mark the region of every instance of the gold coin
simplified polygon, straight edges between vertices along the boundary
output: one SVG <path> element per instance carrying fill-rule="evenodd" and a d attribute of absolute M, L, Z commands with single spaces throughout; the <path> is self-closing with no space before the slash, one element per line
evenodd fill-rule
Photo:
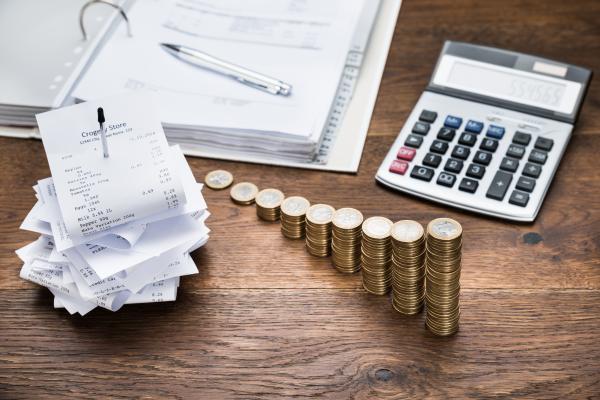
<path fill-rule="evenodd" d="M 208 187 L 215 190 L 220 190 L 226 188 L 232 184 L 233 180 L 233 176 L 230 172 L 223 170 L 215 170 L 208 173 L 205 177 L 205 182 Z"/>
<path fill-rule="evenodd" d="M 269 188 L 261 190 L 257 195 L 255 199 L 257 206 L 268 209 L 273 209 L 281 206 L 284 199 L 284 194 L 280 191 L 276 189 Z"/>
<path fill-rule="evenodd" d="M 388 238 L 391 234 L 393 225 L 392 221 L 387 218 L 383 217 L 376 216 L 368 218 L 363 222 L 362 226 L 362 230 L 363 234 L 369 238 L 378 239 L 384 239 Z"/>
<path fill-rule="evenodd" d="M 290 217 L 299 217 L 305 215 L 310 206 L 310 202 L 306 198 L 299 196 L 292 196 L 284 199 L 281 205 L 281 211 L 285 214 Z"/>
<path fill-rule="evenodd" d="M 243 204 L 245 205 L 253 203 L 257 194 L 259 193 L 257 186 L 251 183 L 247 182 L 242 182 L 235 185 L 231 188 L 230 195 L 233 201 L 239 204 Z"/>
<path fill-rule="evenodd" d="M 351 208 L 343 208 L 336 211 L 333 216 L 332 222 L 335 227 L 346 230 L 351 230 L 356 229 L 360 227 L 363 221 L 363 216 L 361 212 L 355 209 Z"/>

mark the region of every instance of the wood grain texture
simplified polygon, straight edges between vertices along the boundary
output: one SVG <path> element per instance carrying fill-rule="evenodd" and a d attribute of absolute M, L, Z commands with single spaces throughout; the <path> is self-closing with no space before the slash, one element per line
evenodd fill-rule
<path fill-rule="evenodd" d="M 198 180 L 216 167 L 231 170 L 237 181 L 250 180 L 262 188 L 275 186 L 289 195 L 300 194 L 314 201 L 359 208 L 366 216 L 383 215 L 395 220 L 409 218 L 424 223 L 440 215 L 459 219 L 465 234 L 461 329 L 454 338 L 435 338 L 423 327 L 423 316 L 404 318 L 393 311 L 387 298 L 368 295 L 361 289 L 360 276 L 343 276 L 332 268 L 329 260 L 308 256 L 301 242 L 282 238 L 278 225 L 258 221 L 253 207 L 240 207 L 230 203 L 227 191 L 204 191 L 211 212 L 211 240 L 193 255 L 202 272 L 184 279 L 176 303 L 126 306 L 116 314 L 97 309 L 82 319 L 53 309 L 50 293 L 18 278 L 20 263 L 13 251 L 37 237 L 17 228 L 35 201 L 31 186 L 49 173 L 41 142 L 0 137 L 0 398 L 237 398 L 241 399 L 326 397 L 335 399 L 412 398 L 506 398 L 559 399 L 600 398 L 600 163 L 600 82 L 592 81 L 576 130 L 535 224 L 511 223 L 454 210 L 387 190 L 373 181 L 375 172 L 428 80 L 444 39 L 462 40 L 527 52 L 600 70 L 600 1 L 557 1 L 404 0 L 359 171 L 357 175 L 316 172 L 193 158 L 187 158 Z"/>

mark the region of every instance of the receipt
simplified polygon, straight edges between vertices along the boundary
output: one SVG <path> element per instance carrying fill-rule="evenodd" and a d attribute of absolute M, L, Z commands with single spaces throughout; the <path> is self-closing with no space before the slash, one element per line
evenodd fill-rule
<path fill-rule="evenodd" d="M 74 238 L 86 237 L 125 224 L 182 207 L 187 202 L 178 167 L 174 162 L 150 94 L 134 93 L 98 101 L 92 101 L 39 114 L 37 119 L 52 175 L 61 215 L 68 235 Z M 99 107 L 103 108 L 106 119 L 105 123 L 109 157 L 103 157 L 97 113 Z"/>

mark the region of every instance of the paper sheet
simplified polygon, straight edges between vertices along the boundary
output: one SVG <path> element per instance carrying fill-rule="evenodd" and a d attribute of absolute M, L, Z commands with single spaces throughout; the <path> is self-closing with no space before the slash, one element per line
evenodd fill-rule
<path fill-rule="evenodd" d="M 36 115 L 40 129 L 65 227 L 71 237 L 81 237 L 100 232 L 153 215 L 181 207 L 186 202 L 184 190 L 159 120 L 147 116 L 157 114 L 150 95 L 138 93 L 84 103 Z M 107 119 L 106 130 L 109 157 L 103 157 L 97 113 L 99 107 L 103 108 Z"/>

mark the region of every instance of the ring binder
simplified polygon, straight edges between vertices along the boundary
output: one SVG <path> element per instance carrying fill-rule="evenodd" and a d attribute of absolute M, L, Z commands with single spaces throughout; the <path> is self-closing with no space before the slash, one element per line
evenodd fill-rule
<path fill-rule="evenodd" d="M 132 35 L 131 28 L 129 19 L 126 13 L 123 8 L 119 5 L 106 0 L 90 0 L 82 6 L 79 16 L 79 23 L 83 38 L 85 42 L 88 38 L 83 21 L 85 13 L 89 6 L 93 5 L 94 3 L 105 4 L 117 9 L 124 20 L 126 22 L 128 35 L 130 38 Z"/>

